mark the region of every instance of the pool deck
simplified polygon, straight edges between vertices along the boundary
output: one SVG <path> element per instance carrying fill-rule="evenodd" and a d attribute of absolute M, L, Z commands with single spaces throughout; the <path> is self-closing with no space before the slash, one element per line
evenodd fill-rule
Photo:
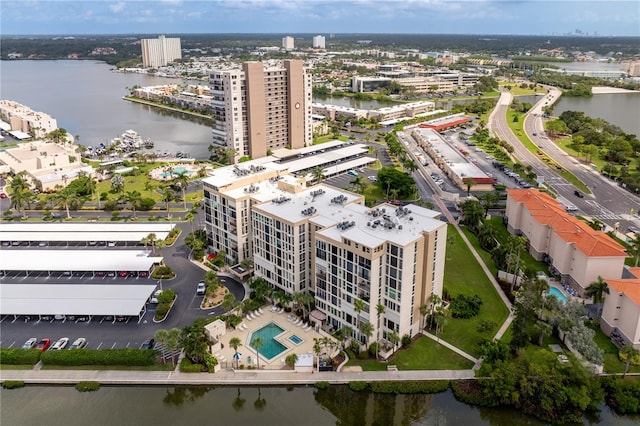
<path fill-rule="evenodd" d="M 566 292 L 562 286 L 558 283 L 559 284 L 553 283 L 549 283 L 549 289 L 554 288 L 560 292 L 565 298 L 566 296 L 567 301 L 576 300 L 578 300 L 578 298 L 571 295 Z"/>
<path fill-rule="evenodd" d="M 235 351 L 229 344 L 230 338 L 237 337 L 242 341 L 242 346 L 237 349 L 242 355 L 239 365 L 256 367 L 256 351 L 250 347 L 250 337 L 253 332 L 272 322 L 285 330 L 274 338 L 288 348 L 270 360 L 260 354 L 260 367 L 267 369 L 281 369 L 285 367 L 285 358 L 292 353 L 299 354 L 309 353 L 313 354 L 314 338 L 322 338 L 323 336 L 313 328 L 306 331 L 302 328 L 304 324 L 296 325 L 287 319 L 291 317 L 298 319 L 294 314 L 285 312 L 279 313 L 271 311 L 271 306 L 262 307 L 263 313 L 257 317 L 251 320 L 245 317 L 243 323 L 247 325 L 247 330 L 233 329 L 227 329 L 227 333 L 219 339 L 224 347 L 218 351 L 214 351 L 213 355 L 217 357 L 223 367 L 230 367 Z M 297 345 L 288 339 L 293 334 L 300 338 L 304 341 Z M 251 364 L 248 363 L 248 357 L 251 357 Z"/>

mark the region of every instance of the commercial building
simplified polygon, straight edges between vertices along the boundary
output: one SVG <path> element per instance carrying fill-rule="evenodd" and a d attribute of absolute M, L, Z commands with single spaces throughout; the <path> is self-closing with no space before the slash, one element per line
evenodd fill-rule
<path fill-rule="evenodd" d="M 141 42 L 143 65 L 146 68 L 156 68 L 165 66 L 177 59 L 181 59 L 182 57 L 180 38 L 167 38 L 163 35 L 159 35 L 158 39 L 142 39 Z"/>
<path fill-rule="evenodd" d="M 6 122 L 9 126 L 9 131 L 15 131 L 27 133 L 31 135 L 35 138 L 43 138 L 49 133 L 57 129 L 57 120 L 46 113 L 34 111 L 30 108 L 19 103 L 9 100 L 0 100 L 0 118 Z"/>
<path fill-rule="evenodd" d="M 438 219 L 439 213 L 414 205 L 399 207 L 386 204 L 371 208 L 365 206 L 363 196 L 322 184 L 307 188 L 304 179 L 276 170 L 273 164 L 251 165 L 247 174 L 238 171 L 235 181 L 244 180 L 244 185 L 240 186 L 211 177 L 204 180 L 208 234 L 214 240 L 229 240 L 242 250 L 249 252 L 253 262 L 255 275 L 263 278 L 275 288 L 290 294 L 310 291 L 315 297 L 315 307 L 320 312 L 313 317 L 327 329 L 336 330 L 344 326 L 352 327 L 354 337 L 362 343 L 387 339 L 391 333 L 414 336 L 419 333 L 422 319 L 419 308 L 427 303 L 431 294 L 442 295 L 447 225 Z M 373 330 L 371 340 L 359 330 L 363 323 L 371 323 Z M 214 188 L 215 181 L 227 184 L 224 194 Z M 378 324 L 377 305 L 386 307 Z M 237 235 L 238 227 L 243 227 L 241 235 Z M 239 197 L 231 202 L 232 195 Z M 214 210 L 227 216 L 221 217 Z"/>
<path fill-rule="evenodd" d="M 427 101 L 414 102 L 385 107 L 374 110 L 367 110 L 337 105 L 328 104 L 312 103 L 312 109 L 313 113 L 326 117 L 332 120 L 343 118 L 350 120 L 357 120 L 361 118 L 376 118 L 380 122 L 405 118 L 413 118 L 434 111 L 435 103 Z"/>
<path fill-rule="evenodd" d="M 266 156 L 269 151 L 283 147 L 298 148 L 310 145 L 313 137 L 311 116 L 312 80 L 303 67 L 303 62 L 298 60 L 284 60 L 281 66 L 264 68 L 262 62 L 245 62 L 240 69 L 217 70 L 210 73 L 210 86 L 212 98 L 213 125 L 212 130 L 214 147 L 233 150 L 238 158 L 246 156 L 257 158 Z"/>
<path fill-rule="evenodd" d="M 41 191 L 53 190 L 58 185 L 64 187 L 73 180 L 81 173 L 85 173 L 90 176 L 95 175 L 95 170 L 91 167 L 80 161 L 81 156 L 76 146 L 68 144 L 46 143 L 42 141 L 35 141 L 20 145 L 16 147 L 0 151 L 0 165 L 4 164 L 13 175 L 21 172 L 25 172 L 30 181 Z"/>
<path fill-rule="evenodd" d="M 640 349 L 640 268 L 636 267 L 632 267 L 625 270 L 624 278 L 616 279 L 605 279 L 609 289 L 609 294 L 605 294 L 605 298 L 602 313 L 600 325 L 604 333 L 609 336 L 620 345 L 624 343 L 631 345 L 636 349 Z"/>
<path fill-rule="evenodd" d="M 294 50 L 294 38 L 290 36 L 284 36 L 282 40 L 282 47 L 286 50 Z"/>
<path fill-rule="evenodd" d="M 623 247 L 603 232 L 594 230 L 582 221 L 567 213 L 564 207 L 547 194 L 534 189 L 509 189 L 505 215 L 508 222 L 509 233 L 526 236 L 528 250 L 535 259 L 544 261 L 551 265 L 550 270 L 554 275 L 560 276 L 560 281 L 572 287 L 578 295 L 583 296 L 586 288 L 600 276 L 616 279 L 622 277 L 625 259 L 627 255 Z"/>
<path fill-rule="evenodd" d="M 313 36 L 312 47 L 315 49 L 325 49 L 325 37 L 321 35 Z"/>

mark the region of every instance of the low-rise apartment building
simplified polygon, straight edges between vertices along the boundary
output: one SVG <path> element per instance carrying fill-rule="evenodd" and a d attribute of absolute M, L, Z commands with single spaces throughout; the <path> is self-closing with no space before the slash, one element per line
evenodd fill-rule
<path fill-rule="evenodd" d="M 534 258 L 548 262 L 551 272 L 560 276 L 561 281 L 571 286 L 580 296 L 584 296 L 585 289 L 600 276 L 616 279 L 622 277 L 625 258 L 627 254 L 623 247 L 603 232 L 592 229 L 585 223 L 567 213 L 561 204 L 547 194 L 534 189 L 509 189 L 505 215 L 508 222 L 509 233 L 526 236 L 528 243 L 528 250 Z"/>
<path fill-rule="evenodd" d="M 625 277 L 618 279 L 605 279 L 609 289 L 609 293 L 605 295 L 600 325 L 604 333 L 616 340 L 621 344 L 630 344 L 636 349 L 640 349 L 640 267 L 632 267 L 625 271 Z"/>
<path fill-rule="evenodd" d="M 31 108 L 10 100 L 0 100 L 0 118 L 5 121 L 10 125 L 12 131 L 19 131 L 30 134 L 35 138 L 43 138 L 49 133 L 57 129 L 57 120 L 46 113 L 34 111 Z"/>

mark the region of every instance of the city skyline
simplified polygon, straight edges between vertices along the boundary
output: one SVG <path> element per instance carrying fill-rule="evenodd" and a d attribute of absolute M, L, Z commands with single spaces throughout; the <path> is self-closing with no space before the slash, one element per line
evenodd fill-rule
<path fill-rule="evenodd" d="M 383 2 L 378 0 L 354 0 L 343 2 L 331 0 L 235 0 L 199 1 L 180 0 L 136 1 L 69 1 L 37 0 L 23 1 L 3 0 L 0 4 L 2 35 L 125 34 L 251 33 L 285 33 L 299 34 L 360 33 L 542 35 L 573 33 L 577 30 L 586 35 L 640 36 L 640 7 L 637 1 L 583 1 L 577 0 L 543 1 L 471 0 L 464 1 L 424 0 Z"/>

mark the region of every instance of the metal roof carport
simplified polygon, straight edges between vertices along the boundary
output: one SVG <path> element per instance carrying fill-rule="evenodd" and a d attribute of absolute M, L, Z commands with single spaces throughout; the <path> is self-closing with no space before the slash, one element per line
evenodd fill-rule
<path fill-rule="evenodd" d="M 91 317 L 97 315 L 114 316 L 136 316 L 140 318 L 146 311 L 146 303 L 156 286 L 152 285 L 75 285 L 19 284 L 1 284 L 0 289 L 0 314 L 17 316 L 26 315 L 68 315 L 87 316 Z"/>
<path fill-rule="evenodd" d="M 64 272 L 83 271 L 114 271 L 149 272 L 154 265 L 162 262 L 162 257 L 149 257 L 147 251 L 139 250 L 3 250 L 0 259 L 0 272 L 15 271 L 27 272 L 27 277 L 29 272 L 53 272 L 60 271 Z"/>

